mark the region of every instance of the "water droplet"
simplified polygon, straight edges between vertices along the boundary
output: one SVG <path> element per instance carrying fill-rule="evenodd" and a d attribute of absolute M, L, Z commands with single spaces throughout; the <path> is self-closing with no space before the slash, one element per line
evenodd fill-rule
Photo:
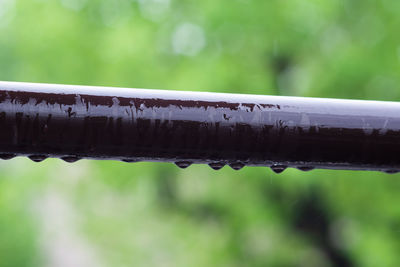
<path fill-rule="evenodd" d="M 81 159 L 82 158 L 80 158 L 76 156 L 64 156 L 66 157 L 62 157 L 60 158 L 66 162 L 71 163 L 73 163 Z"/>
<path fill-rule="evenodd" d="M 297 167 L 297 169 L 305 172 L 311 171 L 315 169 L 315 167 L 307 166 L 299 166 L 301 167 Z"/>
<path fill-rule="evenodd" d="M 388 174 L 394 174 L 399 173 L 399 170 L 389 169 L 391 170 L 385 170 L 384 172 Z"/>
<path fill-rule="evenodd" d="M 190 166 L 191 164 L 192 166 L 192 162 L 188 161 L 178 161 L 174 163 L 180 168 L 184 169 Z"/>
<path fill-rule="evenodd" d="M 43 133 L 47 133 L 48 129 L 48 125 L 46 123 L 43 127 Z"/>
<path fill-rule="evenodd" d="M 0 159 L 7 160 L 11 159 L 17 156 L 14 154 L 8 153 L 10 154 L 6 153 L 4 154 L 0 154 Z"/>
<path fill-rule="evenodd" d="M 28 156 L 28 158 L 35 162 L 40 162 L 48 158 L 46 157 L 48 156 L 42 155 L 30 155 L 32 156 Z"/>
<path fill-rule="evenodd" d="M 225 164 L 221 162 L 215 162 L 208 164 L 211 168 L 215 170 L 219 170 L 225 166 Z"/>
<path fill-rule="evenodd" d="M 121 161 L 128 163 L 133 163 L 141 161 L 139 159 L 131 158 L 127 158 L 125 159 L 121 159 Z"/>
<path fill-rule="evenodd" d="M 272 171 L 273 171 L 278 174 L 279 174 L 286 170 L 287 168 L 287 166 L 281 165 L 275 164 L 277 165 L 272 165 L 271 167 Z"/>
<path fill-rule="evenodd" d="M 246 165 L 240 162 L 236 162 L 234 163 L 229 164 L 230 167 L 235 170 L 239 170 L 243 168 L 243 167 Z"/>

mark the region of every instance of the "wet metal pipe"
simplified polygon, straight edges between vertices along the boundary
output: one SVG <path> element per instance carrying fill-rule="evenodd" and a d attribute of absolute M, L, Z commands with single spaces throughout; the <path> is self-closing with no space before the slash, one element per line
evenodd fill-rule
<path fill-rule="evenodd" d="M 5 82 L 0 82 L 0 158 L 7 159 L 17 156 L 26 156 L 35 161 L 40 161 L 48 157 L 58 157 L 70 162 L 83 158 L 120 160 L 129 162 L 142 161 L 161 161 L 174 162 L 183 169 L 193 163 L 206 163 L 216 170 L 227 164 L 236 170 L 246 165 L 257 166 L 272 166 L 273 171 L 280 172 L 287 167 L 295 167 L 305 171 L 316 168 L 367 170 L 376 170 L 392 173 L 400 170 L 400 103 L 388 102 L 327 99 L 191 92 L 78 86 Z"/>

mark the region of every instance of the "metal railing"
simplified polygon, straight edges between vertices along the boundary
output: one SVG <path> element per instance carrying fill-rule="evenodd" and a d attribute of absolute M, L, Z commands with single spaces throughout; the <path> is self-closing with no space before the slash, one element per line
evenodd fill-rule
<path fill-rule="evenodd" d="M 245 166 L 268 166 L 278 173 L 290 166 L 306 171 L 318 168 L 385 171 L 392 174 L 400 170 L 400 103 L 371 101 L 269 96 L 135 89 L 4 82 L 0 82 L 0 158 L 9 159 L 15 156 L 26 156 L 35 161 L 41 161 L 48 157 L 58 157 L 68 162 L 73 162 L 82 158 L 123 160 L 127 162 L 144 161 L 162 161 L 173 162 L 183 169 L 194 163 L 204 163 L 216 170 L 228 165 L 237 170 Z"/>

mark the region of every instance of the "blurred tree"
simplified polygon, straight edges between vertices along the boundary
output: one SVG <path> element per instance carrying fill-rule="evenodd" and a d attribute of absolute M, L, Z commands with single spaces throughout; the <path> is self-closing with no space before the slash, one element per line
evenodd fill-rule
<path fill-rule="evenodd" d="M 0 266 L 309 266 L 398 266 L 400 222 L 399 196 L 400 182 L 396 175 L 374 173 L 318 170 L 306 173 L 291 169 L 279 176 L 263 168 L 245 168 L 238 172 L 225 168 L 217 172 L 205 166 L 194 166 L 181 170 L 171 164 L 102 162 L 82 161 L 70 165 L 53 159 L 36 165 L 25 158 L 0 162 Z M 233 0 L 217 1 L 169 0 L 0 0 L 0 80 L 191 90 L 386 100 L 399 101 L 400 36 L 396 34 L 400 24 L 398 13 L 400 1 L 292 1 Z"/>

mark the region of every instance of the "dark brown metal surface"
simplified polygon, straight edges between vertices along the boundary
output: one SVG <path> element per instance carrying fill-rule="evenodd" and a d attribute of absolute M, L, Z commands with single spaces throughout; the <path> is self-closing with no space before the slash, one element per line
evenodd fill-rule
<path fill-rule="evenodd" d="M 7 159 L 21 155 L 38 162 L 48 157 L 59 157 L 69 162 L 83 158 L 98 159 L 112 159 L 130 162 L 141 161 L 163 161 L 174 162 L 183 169 L 193 163 L 205 163 L 218 170 L 227 164 L 237 170 L 246 165 L 259 166 L 271 166 L 277 173 L 288 167 L 295 167 L 305 171 L 317 168 L 372 170 L 395 172 L 400 169 L 400 103 L 386 102 L 306 98 L 188 92 L 39 84 L 0 82 L 0 158 Z"/>

